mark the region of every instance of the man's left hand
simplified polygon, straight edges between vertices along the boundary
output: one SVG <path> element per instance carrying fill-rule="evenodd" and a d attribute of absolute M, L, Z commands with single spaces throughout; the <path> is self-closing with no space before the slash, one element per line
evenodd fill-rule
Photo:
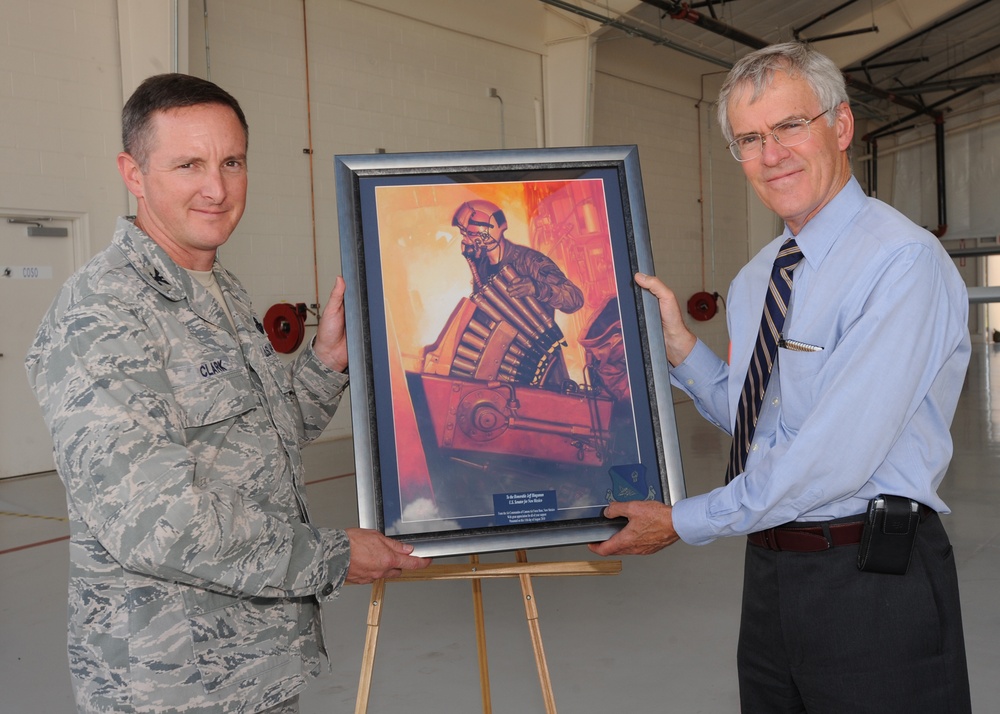
<path fill-rule="evenodd" d="M 342 277 L 338 275 L 327 304 L 320 318 L 316 336 L 313 345 L 314 351 L 319 359 L 329 368 L 342 373 L 346 371 L 348 364 L 344 303 L 344 294 L 346 286 Z"/>
<path fill-rule="evenodd" d="M 611 503 L 603 513 L 608 518 L 626 517 L 628 521 L 625 527 L 605 542 L 588 545 L 591 551 L 601 556 L 618 555 L 643 555 L 655 553 L 680 539 L 672 524 L 672 508 L 656 501 L 627 501 Z"/>

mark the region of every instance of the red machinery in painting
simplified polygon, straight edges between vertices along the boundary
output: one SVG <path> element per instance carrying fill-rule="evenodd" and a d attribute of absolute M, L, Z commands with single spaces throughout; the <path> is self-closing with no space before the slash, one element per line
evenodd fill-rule
<path fill-rule="evenodd" d="M 471 298 L 463 298 L 450 317 L 438 340 L 423 351 L 422 372 L 407 371 L 407 382 L 425 440 L 431 435 L 439 452 L 475 462 L 477 455 L 498 455 L 598 467 L 606 462 L 611 444 L 610 423 L 613 399 L 568 379 L 561 349 L 564 343 L 562 331 L 533 298 L 512 298 L 507 288 L 511 275 L 507 268 L 483 285 Z"/>

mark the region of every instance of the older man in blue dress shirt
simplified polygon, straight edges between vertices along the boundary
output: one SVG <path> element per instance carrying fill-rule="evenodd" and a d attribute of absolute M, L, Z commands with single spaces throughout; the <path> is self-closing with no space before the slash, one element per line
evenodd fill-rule
<path fill-rule="evenodd" d="M 949 430 L 970 356 L 967 291 L 953 263 L 934 236 L 888 206 L 865 195 L 851 171 L 848 153 L 855 128 L 842 74 L 828 58 L 795 42 L 750 53 L 733 68 L 720 94 L 719 118 L 733 153 L 761 200 L 785 221 L 785 231 L 749 262 L 732 283 L 727 302 L 732 364 L 727 365 L 685 327 L 675 295 L 653 276 L 636 275 L 637 282 L 658 298 L 673 382 L 691 396 L 702 415 L 726 431 L 733 431 L 744 382 L 755 346 L 773 261 L 789 237 L 801 248 L 779 347 L 743 467 L 726 485 L 668 506 L 651 502 L 612 503 L 605 515 L 628 518 L 628 525 L 609 541 L 591 547 L 599 555 L 653 553 L 678 540 L 702 545 L 722 536 L 748 536 L 738 664 L 743 711 L 775 713 L 970 712 L 971 708 L 954 557 L 938 514 L 949 510 L 937 493 L 953 452 Z M 869 502 L 882 495 L 912 498 L 916 534 L 904 575 L 859 570 L 858 557 Z"/>

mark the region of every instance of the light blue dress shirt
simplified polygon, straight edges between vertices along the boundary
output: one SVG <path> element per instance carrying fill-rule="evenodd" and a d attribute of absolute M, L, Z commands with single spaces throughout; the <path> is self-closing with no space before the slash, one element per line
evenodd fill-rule
<path fill-rule="evenodd" d="M 950 426 L 969 361 L 968 299 L 965 284 L 938 239 L 889 206 L 866 196 L 854 177 L 795 237 L 805 257 L 794 271 L 792 294 L 783 337 L 804 344 L 799 350 L 780 348 L 744 471 L 729 484 L 676 503 L 672 521 L 682 541 L 701 545 L 722 536 L 742 535 L 793 521 L 819 521 L 863 513 L 869 500 L 879 494 L 897 494 L 915 499 L 942 513 L 949 510 L 936 493 L 953 453 Z M 685 361 L 672 371 L 672 382 L 692 397 L 702 415 L 731 434 L 746 370 L 754 348 L 772 263 L 781 244 L 791 235 L 786 226 L 785 233 L 770 243 L 743 268 L 731 285 L 727 303 L 728 329 L 732 345 L 731 368 L 700 340 Z"/>

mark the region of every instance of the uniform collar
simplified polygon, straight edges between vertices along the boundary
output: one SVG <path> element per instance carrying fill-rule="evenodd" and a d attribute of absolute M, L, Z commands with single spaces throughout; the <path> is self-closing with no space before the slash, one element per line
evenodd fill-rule
<path fill-rule="evenodd" d="M 192 290 L 192 278 L 171 259 L 164 250 L 134 223 L 135 216 L 118 217 L 113 242 L 144 281 L 169 300 L 178 301 L 190 297 Z"/>

